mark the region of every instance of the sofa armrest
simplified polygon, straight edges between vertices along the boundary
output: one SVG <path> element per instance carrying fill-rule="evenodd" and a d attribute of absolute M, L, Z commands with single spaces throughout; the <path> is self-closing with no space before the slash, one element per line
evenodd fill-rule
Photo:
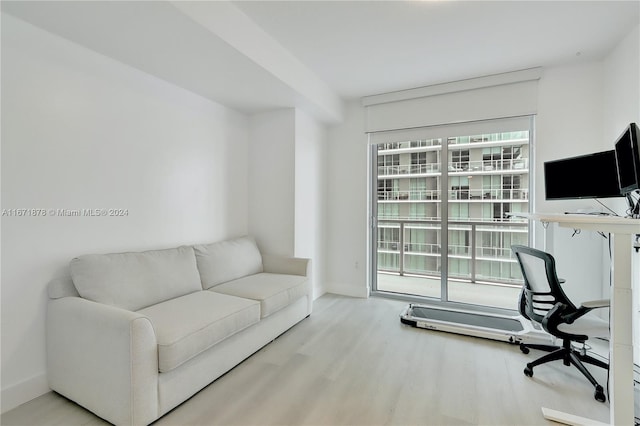
<path fill-rule="evenodd" d="M 304 276 L 311 277 L 311 270 L 310 272 L 311 263 L 310 259 L 279 256 L 275 255 L 263 254 L 262 257 L 264 272 Z"/>
<path fill-rule="evenodd" d="M 267 254 L 263 254 L 262 257 L 264 272 L 303 276 L 307 278 L 307 301 L 308 299 L 307 313 L 309 316 L 312 312 L 314 292 L 310 259 L 302 258 L 287 257 Z"/>
<path fill-rule="evenodd" d="M 68 397 L 103 418 L 116 425 L 149 424 L 158 417 L 158 365 L 157 340 L 150 320 L 141 314 L 75 297 L 64 297 L 49 301 L 47 313 L 47 363 L 49 386 L 58 393 Z"/>

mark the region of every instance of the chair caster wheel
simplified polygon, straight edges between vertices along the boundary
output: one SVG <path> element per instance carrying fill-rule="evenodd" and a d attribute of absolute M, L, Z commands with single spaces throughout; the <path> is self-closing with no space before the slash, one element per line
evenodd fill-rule
<path fill-rule="evenodd" d="M 530 352 L 530 349 L 523 344 L 521 342 L 520 346 L 519 346 L 522 353 L 527 354 Z"/>
<path fill-rule="evenodd" d="M 527 366 L 523 371 L 526 376 L 531 377 L 533 376 L 533 372 L 532 368 L 528 365 Z"/>
<path fill-rule="evenodd" d="M 597 401 L 601 402 L 605 402 L 606 401 L 606 397 L 603 390 L 602 386 L 598 385 L 596 388 L 594 395 L 594 397 Z"/>

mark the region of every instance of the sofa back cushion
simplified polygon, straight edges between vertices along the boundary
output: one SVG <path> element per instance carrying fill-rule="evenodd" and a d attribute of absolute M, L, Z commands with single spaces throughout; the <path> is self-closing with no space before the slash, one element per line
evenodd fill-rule
<path fill-rule="evenodd" d="M 219 284 L 246 276 L 263 272 L 262 257 L 254 239 L 250 237 L 246 236 L 239 238 L 210 244 L 194 246 L 198 269 L 200 273 L 202 288 L 206 290 Z"/>
<path fill-rule="evenodd" d="M 70 264 L 71 277 L 80 296 L 87 299 L 133 311 L 180 296 L 201 290 L 200 280 L 192 247 L 182 246 L 170 249 L 136 252 L 81 256 L 72 260 Z"/>

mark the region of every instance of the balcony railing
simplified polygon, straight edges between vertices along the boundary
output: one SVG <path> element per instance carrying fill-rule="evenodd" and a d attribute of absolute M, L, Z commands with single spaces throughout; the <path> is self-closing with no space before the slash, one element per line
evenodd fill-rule
<path fill-rule="evenodd" d="M 392 150 L 405 149 L 422 148 L 429 147 L 438 146 L 442 144 L 441 139 L 425 139 L 427 140 L 408 141 L 400 142 L 384 143 L 378 145 L 378 150 L 381 151 Z"/>
<path fill-rule="evenodd" d="M 378 190 L 378 200 L 411 200 L 415 201 L 424 200 L 440 200 L 440 190 L 423 190 L 395 191 L 390 191 Z"/>
<path fill-rule="evenodd" d="M 447 145 L 476 145 L 483 144 L 483 145 L 499 143 L 505 145 L 512 145 L 516 144 L 525 145 L 529 143 L 529 137 L 528 132 L 517 132 L 517 134 L 512 133 L 508 134 L 503 134 L 499 133 L 461 137 L 453 137 L 447 138 Z M 378 151 L 400 150 L 404 150 L 413 148 L 438 146 L 442 144 L 441 139 L 429 139 L 425 140 L 397 142 L 378 144 Z"/>
<path fill-rule="evenodd" d="M 470 201 L 477 200 L 509 200 L 513 201 L 517 200 L 526 201 L 529 199 L 529 190 L 520 188 L 516 189 L 456 189 L 448 191 L 449 199 L 454 200 Z M 425 189 L 423 190 L 392 191 L 378 190 L 378 201 L 404 201 L 437 200 L 441 200 L 441 190 L 436 190 Z"/>
<path fill-rule="evenodd" d="M 378 176 L 385 176 L 408 175 L 421 174 L 440 173 L 441 169 L 441 165 L 438 163 L 431 163 L 429 164 L 418 164 L 400 165 L 396 165 L 378 166 Z"/>
<path fill-rule="evenodd" d="M 449 191 L 449 199 L 452 200 L 528 200 L 529 196 L 529 190 L 524 188 L 510 188 L 504 189 L 500 188 L 501 189 L 458 189 Z"/>
<path fill-rule="evenodd" d="M 524 172 L 528 171 L 529 162 L 529 158 L 519 158 L 515 159 L 505 159 L 483 160 L 467 161 L 449 162 L 448 169 L 450 173 L 462 172 L 464 173 L 475 172 L 494 171 L 515 170 Z"/>
<path fill-rule="evenodd" d="M 499 171 L 513 171 L 528 172 L 529 158 L 520 158 L 518 159 L 481 160 L 473 161 L 460 161 L 448 163 L 448 170 L 449 174 Z M 437 163 L 430 163 L 426 164 L 416 164 L 394 165 L 378 166 L 378 177 L 424 174 L 437 174 L 441 172 L 441 164 Z"/>
<path fill-rule="evenodd" d="M 378 224 L 379 229 L 386 228 L 398 229 L 398 233 L 378 233 L 378 271 L 434 277 L 440 276 L 441 256 L 448 255 L 450 259 L 456 259 L 465 266 L 464 270 L 449 268 L 448 277 L 475 282 L 521 285 L 522 278 L 510 248 L 493 245 L 483 246 L 481 233 L 500 234 L 509 238 L 501 238 L 502 241 L 509 241 L 513 244 L 527 244 L 528 236 L 528 223 L 510 219 L 483 221 L 449 221 L 450 240 L 453 232 L 468 231 L 468 243 L 462 244 L 450 243 L 444 254 L 440 243 L 441 221 L 437 219 L 425 220 L 379 219 Z M 423 238 L 431 241 L 411 242 L 406 234 L 409 230 L 414 232 L 418 230 L 425 231 Z M 412 256 L 423 260 L 421 267 L 412 267 L 408 265 Z M 381 255 L 385 255 L 391 262 L 381 262 Z M 389 234 L 394 236 L 389 240 Z M 424 261 L 427 256 L 430 261 Z M 388 237 L 380 240 L 381 236 Z"/>

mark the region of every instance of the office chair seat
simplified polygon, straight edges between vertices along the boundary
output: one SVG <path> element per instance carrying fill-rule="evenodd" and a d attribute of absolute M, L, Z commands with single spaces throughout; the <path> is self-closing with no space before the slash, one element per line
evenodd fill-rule
<path fill-rule="evenodd" d="M 608 364 L 587 354 L 585 348 L 577 349 L 572 346 L 573 342 L 584 344 L 589 338 L 609 338 L 609 323 L 594 315 L 587 315 L 591 310 L 610 306 L 608 300 L 587 301 L 576 307 L 564 292 L 556 273 L 555 259 L 548 253 L 525 246 L 513 245 L 512 250 L 519 264 L 524 280 L 518 307 L 521 315 L 534 323 L 540 324 L 545 331 L 562 340 L 562 346 L 527 344 L 521 343 L 520 348 L 524 354 L 529 353 L 530 348 L 542 350 L 549 353 L 527 364 L 524 370 L 525 375 L 532 377 L 534 367 L 551 361 L 560 360 L 567 366 L 573 365 L 588 379 L 595 388 L 594 398 L 601 402 L 607 401 L 602 387 L 583 364 L 589 364 L 605 369 L 609 368 Z"/>
<path fill-rule="evenodd" d="M 586 335 L 590 338 L 597 338 L 608 339 L 610 335 L 609 322 L 593 315 L 586 315 L 577 319 L 571 324 L 558 324 L 557 329 L 565 333 L 577 335 Z"/>

